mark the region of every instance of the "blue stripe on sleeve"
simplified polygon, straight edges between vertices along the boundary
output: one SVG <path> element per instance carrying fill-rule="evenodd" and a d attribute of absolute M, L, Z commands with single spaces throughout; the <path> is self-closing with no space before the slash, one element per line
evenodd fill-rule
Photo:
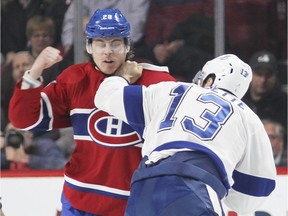
<path fill-rule="evenodd" d="M 48 109 L 46 104 L 44 100 L 42 98 L 43 109 L 42 113 L 43 117 L 40 123 L 35 126 L 35 127 L 30 130 L 33 131 L 43 131 L 43 130 L 47 131 L 49 130 L 49 126 L 51 119 L 49 116 Z"/>
<path fill-rule="evenodd" d="M 265 178 L 248 175 L 237 171 L 238 170 L 234 170 L 233 174 L 233 178 L 235 182 L 232 187 L 235 190 L 239 192 L 253 196 L 259 197 L 263 196 L 267 196 L 274 190 L 275 186 L 275 182 L 274 180 Z"/>
<path fill-rule="evenodd" d="M 133 86 L 126 86 L 124 89 L 124 96 L 123 101 L 124 99 L 124 105 L 125 113 L 128 123 L 139 135 L 143 136 L 144 127 L 145 125 L 144 116 L 143 103 L 142 86 L 135 85 Z"/>

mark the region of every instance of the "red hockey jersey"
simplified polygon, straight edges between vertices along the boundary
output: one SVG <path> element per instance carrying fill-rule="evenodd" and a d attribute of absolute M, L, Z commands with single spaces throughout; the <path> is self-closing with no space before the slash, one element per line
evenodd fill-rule
<path fill-rule="evenodd" d="M 74 131 L 74 138 L 76 146 L 71 158 L 65 167 L 64 184 L 63 192 L 65 196 L 72 205 L 77 209 L 96 214 L 108 216 L 118 216 L 123 215 L 127 200 L 130 193 L 130 180 L 133 173 L 141 159 L 141 148 L 142 138 L 128 125 L 112 116 L 96 108 L 94 104 L 94 100 L 95 94 L 100 84 L 106 76 L 95 68 L 92 63 L 84 63 L 70 66 L 60 74 L 56 80 L 44 88 L 40 87 L 26 90 L 20 90 L 21 83 L 17 84 L 14 94 L 10 102 L 9 115 L 11 122 L 18 128 L 37 131 L 42 130 L 49 130 L 72 126 Z M 167 67 L 161 67 L 149 64 L 142 64 L 144 69 L 142 77 L 135 83 L 146 86 L 163 81 L 174 81 L 174 79 L 168 72 Z"/>

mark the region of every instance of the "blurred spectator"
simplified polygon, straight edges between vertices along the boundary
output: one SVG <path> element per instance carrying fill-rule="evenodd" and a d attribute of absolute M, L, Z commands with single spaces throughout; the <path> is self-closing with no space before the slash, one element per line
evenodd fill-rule
<path fill-rule="evenodd" d="M 276 166 L 281 167 L 287 167 L 287 143 L 285 143 L 285 131 L 282 125 L 278 122 L 273 120 L 267 119 L 262 119 L 263 124 L 268 135 L 272 146 L 273 153 L 275 164 Z"/>
<path fill-rule="evenodd" d="M 33 139 L 33 133 L 29 131 L 21 131 L 17 129 L 9 122 L 5 131 L 5 155 L 7 159 L 10 163 L 10 169 L 18 169 L 20 164 L 21 169 L 26 168 L 23 164 L 27 166 L 27 168 L 31 169 L 63 169 L 67 161 L 62 151 L 61 150 L 52 139 L 41 138 L 37 139 Z"/>
<path fill-rule="evenodd" d="M 150 4 L 150 0 L 118 0 L 100 1 L 82 0 L 82 10 L 83 20 L 90 18 L 97 9 L 113 9 L 118 8 L 123 14 L 131 25 L 131 40 L 133 44 L 140 43 L 143 35 L 143 30 L 146 20 L 148 10 Z M 62 43 L 65 48 L 65 53 L 69 51 L 73 43 L 74 25 L 74 16 L 75 18 L 74 11 L 75 3 L 73 0 L 65 14 L 62 31 Z"/>
<path fill-rule="evenodd" d="M 26 28 L 26 24 L 29 19 L 33 16 L 37 15 L 41 15 L 50 17 L 55 23 L 55 32 L 53 40 L 54 41 L 53 46 L 60 48 L 61 44 L 60 36 L 64 14 L 68 7 L 65 0 L 2 0 L 1 3 L 1 50 L 8 65 L 10 63 L 16 51 L 17 52 L 23 50 L 27 47 Z"/>
<path fill-rule="evenodd" d="M 8 67 L 6 71 L 2 71 L 1 74 L 1 112 L 2 110 L 1 117 L 1 128 L 3 129 L 5 128 L 7 123 L 8 123 L 8 112 L 9 102 L 12 96 L 14 89 L 15 84 L 21 79 L 24 74 L 26 70 L 30 69 L 34 61 L 34 59 L 30 54 L 28 51 L 21 51 L 16 53 L 13 59 L 11 64 Z"/>
<path fill-rule="evenodd" d="M 33 57 L 35 58 L 39 55 L 42 50 L 48 46 L 52 46 L 54 41 L 55 30 L 55 26 L 53 21 L 50 17 L 37 15 L 30 18 L 27 23 L 26 30 L 26 34 L 28 41 L 28 46 L 27 48 Z M 43 76 L 44 86 L 45 86 L 56 79 L 56 78 L 61 72 L 64 69 L 68 66 L 65 61 L 56 64 L 48 68 L 44 71 Z"/>
<path fill-rule="evenodd" d="M 243 101 L 262 119 L 267 118 L 272 119 L 279 122 L 284 126 L 285 130 L 287 129 L 287 93 L 283 92 L 279 83 L 277 64 L 277 60 L 274 55 L 270 52 L 266 51 L 259 51 L 252 55 L 250 61 L 250 65 L 253 71 L 253 77 L 249 89 L 246 94 L 243 98 Z"/>
<path fill-rule="evenodd" d="M 30 52 L 35 59 L 38 55 L 39 55 L 42 50 L 48 46 L 52 46 L 53 44 L 55 32 L 55 26 L 53 20 L 50 18 L 45 16 L 35 15 L 37 16 L 32 16 L 28 21 L 26 27 L 26 36 L 28 41 L 28 45 L 27 48 Z"/>
<path fill-rule="evenodd" d="M 66 0 L 41 0 L 42 2 L 40 6 L 40 11 L 41 11 L 40 15 L 49 17 L 53 20 L 55 27 L 54 41 L 53 46 L 60 49 L 61 48 L 62 50 L 62 45 L 61 36 L 62 28 L 64 17 L 69 5 L 66 2 Z"/>
<path fill-rule="evenodd" d="M 50 17 L 38 15 L 35 15 L 30 18 L 27 23 L 26 30 L 27 46 L 24 50 L 28 50 L 33 57 L 36 58 L 42 50 L 48 46 L 52 46 L 54 43 L 55 30 L 55 26 L 53 21 Z M 44 86 L 55 80 L 57 76 L 61 73 L 62 70 L 66 68 L 70 64 L 65 60 L 54 65 L 49 68 L 47 68 L 43 74 L 43 80 Z M 2 67 L 2 71 L 9 67 L 9 64 L 7 64 Z M 11 60 L 13 60 L 13 56 Z"/>
<path fill-rule="evenodd" d="M 140 47 L 136 47 L 135 52 L 136 60 L 141 61 L 146 61 L 161 65 L 168 65 L 171 74 L 179 80 L 191 82 L 192 79 L 195 75 L 209 59 L 213 58 L 214 54 L 214 38 L 213 1 L 185 1 L 173 0 L 168 2 L 164 0 L 152 0 L 147 20 L 144 35 L 145 46 Z"/>
<path fill-rule="evenodd" d="M 60 128 L 59 131 L 59 137 L 56 141 L 56 145 L 61 149 L 64 154 L 67 161 L 69 160 L 71 155 L 75 148 L 74 137 L 73 138 L 74 133 L 73 132 L 73 128 L 71 127 L 67 128 Z"/>
<path fill-rule="evenodd" d="M 1 157 L 1 170 L 9 169 L 9 162 L 6 158 L 5 153 L 5 143 L 4 132 L 0 131 L 1 135 L 0 133 L 0 141 Z"/>
<path fill-rule="evenodd" d="M 195 1 L 187 0 L 172 0 L 168 1 L 162 0 L 152 0 L 150 6 L 144 31 L 145 44 L 153 44 L 165 41 L 171 35 L 177 24 L 184 22 L 190 15 L 195 14 L 202 14 L 212 19 L 214 15 L 214 5 L 213 0 L 193 0 Z"/>
<path fill-rule="evenodd" d="M 287 59 L 287 0 L 233 0 L 234 1 L 225 0 L 225 26 L 231 45 L 232 51 L 242 59 L 248 62 L 251 54 L 263 49 L 272 51 L 278 60 L 280 60 Z"/>
<path fill-rule="evenodd" d="M 25 1 L 21 0 L 12 0 L 2 5 L 3 0 L 1 3 L 1 50 L 6 60 L 7 65 L 12 61 L 14 53 L 19 51 L 24 50 L 27 45 L 27 41 L 25 33 L 26 25 L 27 20 L 32 16 L 37 13 L 39 9 L 38 5 L 40 1 L 36 0 L 29 0 Z M 3 2 L 7 2 L 6 0 Z"/>

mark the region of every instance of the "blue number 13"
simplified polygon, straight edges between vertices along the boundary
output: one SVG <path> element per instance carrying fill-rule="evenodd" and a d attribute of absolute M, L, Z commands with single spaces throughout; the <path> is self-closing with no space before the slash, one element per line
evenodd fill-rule
<path fill-rule="evenodd" d="M 195 116 L 186 116 L 182 119 L 180 119 L 183 130 L 193 134 L 202 140 L 212 140 L 221 129 L 223 124 L 227 121 L 232 114 L 233 113 L 233 109 L 230 103 L 217 95 L 213 93 L 200 94 L 197 100 L 199 103 L 208 104 L 212 104 L 216 107 L 216 111 L 209 110 L 208 106 L 205 106 L 201 114 L 201 115 L 197 117 L 202 119 L 206 122 L 205 126 L 200 126 L 195 120 Z M 171 94 L 173 97 L 167 110 L 166 115 L 164 119 L 160 124 L 159 130 L 168 130 L 172 128 L 177 118 L 174 117 L 177 112 L 179 106 L 185 97 L 191 86 L 185 85 L 180 85 L 172 90 Z M 194 110 L 193 109 L 193 104 L 190 109 Z"/>

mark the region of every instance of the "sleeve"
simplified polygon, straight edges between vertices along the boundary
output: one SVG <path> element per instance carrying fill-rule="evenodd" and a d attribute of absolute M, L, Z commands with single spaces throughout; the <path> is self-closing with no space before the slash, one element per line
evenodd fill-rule
<path fill-rule="evenodd" d="M 129 85 L 127 81 L 123 78 L 118 76 L 114 76 L 112 77 L 106 78 L 100 85 L 97 91 L 94 99 L 94 103 L 96 107 L 104 111 L 109 113 L 110 115 L 114 115 L 124 121 L 127 122 L 127 120 L 125 114 L 123 96 L 123 89 L 124 87 Z"/>
<path fill-rule="evenodd" d="M 138 85 L 129 85 L 125 79 L 121 77 L 114 76 L 105 79 L 101 84 L 95 96 L 94 103 L 96 107 L 124 121 L 130 125 L 136 132 L 142 136 L 145 124 L 144 120 L 143 101 L 143 97 L 142 92 L 145 87 Z"/>
<path fill-rule="evenodd" d="M 246 129 L 248 136 L 248 141 L 246 151 L 241 161 L 237 165 L 233 173 L 233 177 L 234 183 L 226 198 L 224 199 L 224 203 L 230 208 L 239 213 L 244 214 L 252 212 L 256 210 L 266 197 L 268 197 L 275 188 L 276 170 L 271 145 L 265 130 L 259 119 L 255 119 L 251 126 L 247 125 Z"/>
<path fill-rule="evenodd" d="M 63 127 L 70 127 L 71 125 L 69 114 L 66 107 L 68 103 L 65 99 L 65 89 L 59 84 L 55 82 L 50 84 L 46 88 L 42 89 L 42 85 L 38 87 L 34 88 L 25 89 L 21 89 L 22 82 L 18 82 L 16 86 L 12 97 L 10 101 L 9 108 L 9 118 L 13 125 L 18 128 L 26 130 L 37 131 L 46 131 Z"/>
<path fill-rule="evenodd" d="M 16 85 L 13 96 L 12 97 L 9 104 L 9 118 L 13 125 L 17 128 L 23 129 L 28 127 L 31 125 L 35 124 L 39 118 L 39 112 L 41 105 L 41 94 L 42 86 L 25 90 L 21 90 L 22 81 L 16 84 Z"/>

